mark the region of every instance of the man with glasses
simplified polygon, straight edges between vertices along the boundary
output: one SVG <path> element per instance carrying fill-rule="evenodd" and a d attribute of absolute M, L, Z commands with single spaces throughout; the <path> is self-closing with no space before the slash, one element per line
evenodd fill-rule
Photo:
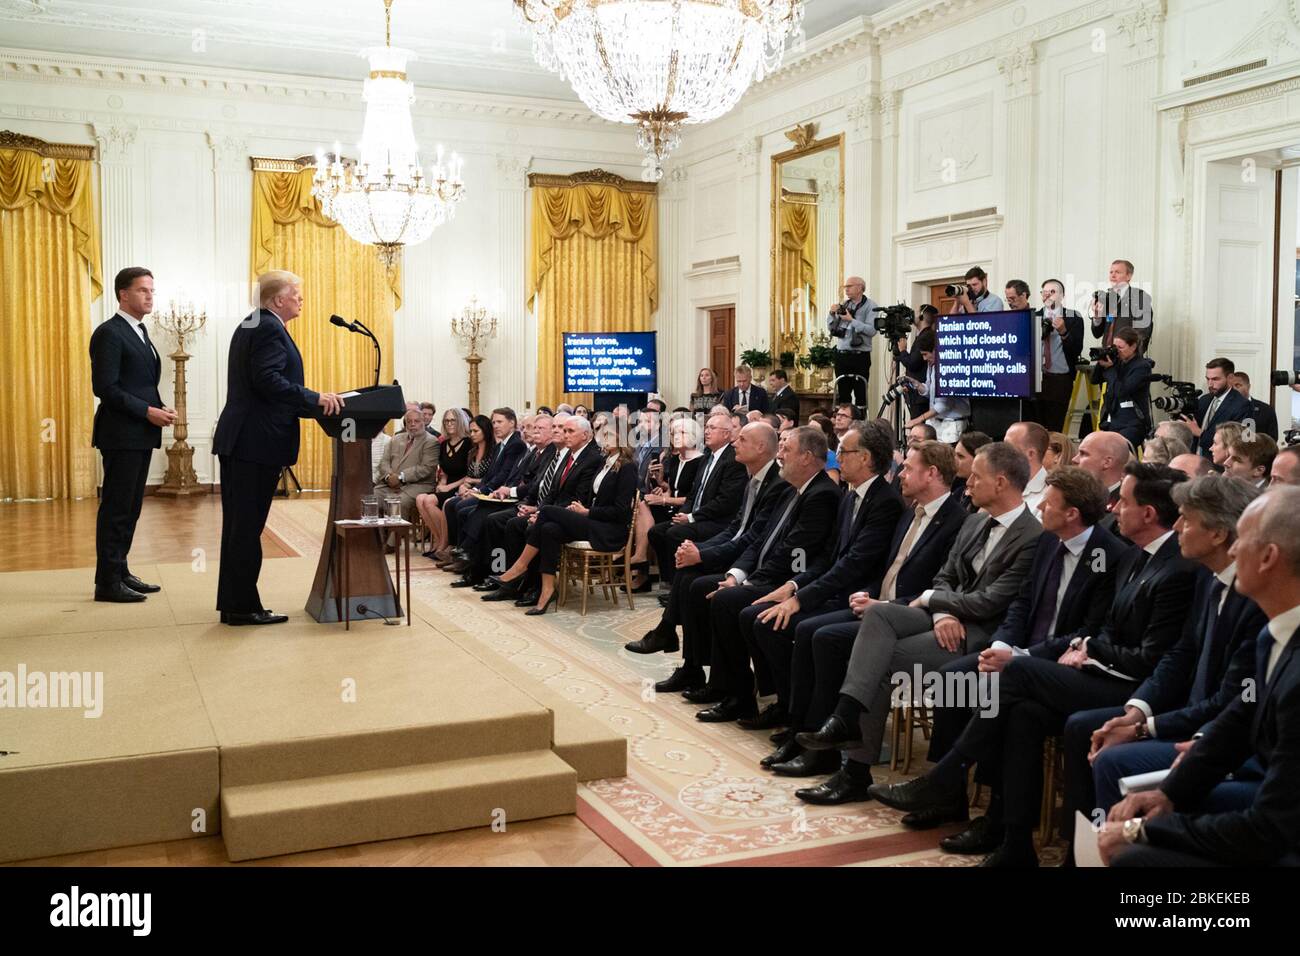
<path fill-rule="evenodd" d="M 839 380 L 837 390 L 838 402 L 850 402 L 859 407 L 865 407 L 867 399 L 867 387 L 870 371 L 872 338 L 874 334 L 874 312 L 877 304 L 865 295 L 865 281 L 861 277 L 853 276 L 846 279 L 844 286 L 845 300 L 834 307 L 827 316 L 828 333 L 835 339 L 835 374 Z"/>

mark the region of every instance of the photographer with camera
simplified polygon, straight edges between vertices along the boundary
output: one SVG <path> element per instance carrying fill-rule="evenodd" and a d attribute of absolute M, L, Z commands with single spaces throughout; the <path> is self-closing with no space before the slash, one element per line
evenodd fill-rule
<path fill-rule="evenodd" d="M 938 441 L 951 445 L 957 442 L 968 425 L 971 413 L 969 399 L 936 395 L 937 371 L 937 337 L 934 329 L 927 329 L 918 335 L 913 347 L 922 354 L 926 365 L 926 376 L 924 382 L 915 382 L 911 387 L 920 395 L 928 399 L 928 408 L 920 415 L 912 418 L 907 424 L 909 429 L 921 424 L 928 424 L 934 428 Z"/>
<path fill-rule="evenodd" d="M 1127 439 L 1135 449 L 1141 447 L 1149 431 L 1151 419 L 1150 380 L 1154 363 L 1140 354 L 1141 337 L 1134 329 L 1124 328 L 1115 333 L 1113 346 L 1093 351 L 1098 353 L 1092 375 L 1093 384 L 1106 384 L 1105 398 L 1101 410 L 1101 430 L 1118 433 Z"/>
<path fill-rule="evenodd" d="M 1180 416 L 1198 441 L 1196 450 L 1204 457 L 1209 457 L 1216 427 L 1225 422 L 1241 422 L 1248 417 L 1251 409 L 1248 401 L 1232 387 L 1230 381 L 1235 372 L 1235 365 L 1230 359 L 1219 357 L 1207 362 L 1205 377 L 1207 392 L 1198 399 L 1195 415 Z"/>
<path fill-rule="evenodd" d="M 915 348 L 915 342 L 926 329 L 935 329 L 940 312 L 932 305 L 927 303 L 920 306 L 917 311 L 915 329 L 917 334 L 909 350 L 906 336 L 898 338 L 894 347 L 894 357 L 904 374 L 917 381 L 924 381 L 927 367 L 925 360 L 919 349 Z M 914 419 L 923 414 L 929 408 L 929 401 L 912 389 L 908 389 L 905 394 L 909 419 Z"/>
<path fill-rule="evenodd" d="M 950 314 L 973 314 L 979 312 L 998 312 L 1006 310 L 1003 301 L 988 290 L 987 283 L 988 277 L 982 268 L 977 266 L 969 269 L 965 275 L 965 285 L 949 285 L 945 287 L 945 294 L 956 299 Z"/>
<path fill-rule="evenodd" d="M 834 338 L 836 351 L 834 369 L 838 381 L 837 400 L 865 408 L 867 401 L 867 382 L 870 376 L 872 339 L 875 331 L 873 321 L 876 303 L 865 295 L 865 280 L 853 275 L 846 280 L 844 287 L 846 299 L 830 311 L 827 320 L 829 334 Z"/>
<path fill-rule="evenodd" d="M 1154 314 L 1150 295 L 1143 290 L 1130 284 L 1135 270 L 1132 262 L 1120 259 L 1112 262 L 1109 272 L 1110 289 L 1096 291 L 1093 296 L 1092 330 L 1094 337 L 1102 340 L 1104 347 L 1109 347 L 1120 330 L 1131 327 L 1141 336 L 1141 350 L 1144 355 L 1149 347 L 1152 334 Z"/>
<path fill-rule="evenodd" d="M 1044 305 L 1034 313 L 1041 323 L 1042 353 L 1042 386 L 1033 409 L 1033 418 L 1050 431 L 1061 429 L 1068 413 L 1076 367 L 1083 349 L 1084 327 L 1082 316 L 1077 312 L 1063 306 L 1065 290 L 1062 281 L 1050 279 L 1042 284 L 1039 295 Z"/>

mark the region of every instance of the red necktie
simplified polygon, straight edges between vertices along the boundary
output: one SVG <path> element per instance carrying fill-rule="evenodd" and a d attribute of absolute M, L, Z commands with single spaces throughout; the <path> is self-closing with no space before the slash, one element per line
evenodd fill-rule
<path fill-rule="evenodd" d="M 562 486 L 569 472 L 573 466 L 576 457 L 571 455 L 561 475 L 560 482 Z"/>

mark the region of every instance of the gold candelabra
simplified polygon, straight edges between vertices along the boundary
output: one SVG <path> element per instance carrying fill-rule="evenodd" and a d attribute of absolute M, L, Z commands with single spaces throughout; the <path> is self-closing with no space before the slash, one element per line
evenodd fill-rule
<path fill-rule="evenodd" d="M 470 303 L 463 309 L 459 317 L 453 316 L 450 321 L 451 334 L 468 348 L 468 354 L 465 358 L 469 366 L 469 406 L 472 414 L 477 415 L 479 411 L 479 366 L 484 358 L 478 351 L 487 341 L 496 337 L 498 322 L 497 316 L 490 316 L 487 309 L 478 305 L 476 297 L 471 297 Z"/>
<path fill-rule="evenodd" d="M 174 403 L 177 416 L 173 428 L 174 442 L 167 448 L 168 466 L 163 483 L 156 494 L 176 497 L 205 492 L 200 487 L 193 466 L 194 449 L 188 443 L 186 363 L 191 356 L 185 350 L 186 339 L 201 332 L 206 322 L 206 312 L 197 308 L 190 302 L 177 303 L 173 298 L 165 312 L 154 312 L 153 317 L 156 330 L 176 338 L 176 350 L 169 355 L 175 365 L 174 388 Z"/>

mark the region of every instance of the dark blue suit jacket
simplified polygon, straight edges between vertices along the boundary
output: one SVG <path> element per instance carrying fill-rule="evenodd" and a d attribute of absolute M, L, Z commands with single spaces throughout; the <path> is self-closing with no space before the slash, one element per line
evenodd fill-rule
<path fill-rule="evenodd" d="M 944 565 L 958 533 L 967 517 L 961 499 L 951 493 L 916 541 L 900 569 L 896 585 L 896 601 L 907 603 L 932 586 L 935 578 Z M 900 516 L 883 567 L 866 589 L 871 598 L 879 598 L 885 575 L 894 561 L 914 517 L 914 511 L 905 509 Z"/>
<path fill-rule="evenodd" d="M 262 309 L 243 320 L 233 334 L 228 361 L 228 381 L 226 403 L 217 424 L 213 445 L 216 454 L 270 466 L 290 466 L 297 461 L 300 439 L 299 418 L 313 416 L 319 397 L 318 393 L 305 387 L 302 357 L 284 325 L 271 310 Z"/>
<path fill-rule="evenodd" d="M 97 327 L 92 334 L 89 345 L 93 394 L 101 400 L 95 413 L 92 434 L 92 446 L 108 450 L 142 450 L 160 447 L 162 428 L 147 421 L 148 407 L 162 408 L 158 387 L 162 364 L 156 350 L 147 345 L 127 319 L 119 313 Z"/>
<path fill-rule="evenodd" d="M 755 538 L 733 566 L 749 575 L 746 584 L 758 587 L 775 587 L 785 583 L 802 570 L 811 570 L 819 575 L 829 567 L 831 551 L 826 545 L 833 542 L 836 531 L 835 524 L 841 498 L 839 486 L 821 469 L 810 481 L 802 494 L 798 494 L 786 520 L 779 527 L 773 526 L 760 537 Z M 778 522 L 790 506 L 789 497 L 773 511 L 772 522 Z"/>
<path fill-rule="evenodd" d="M 1254 601 L 1232 590 L 1225 600 L 1221 614 L 1212 598 L 1216 576 L 1206 574 L 1200 578 L 1191 610 L 1179 642 L 1162 657 L 1155 671 L 1132 696 L 1146 702 L 1156 716 L 1157 735 L 1162 739 L 1178 741 L 1189 739 L 1242 692 L 1242 682 L 1252 676 L 1255 667 L 1253 640 L 1268 621 Z"/>
<path fill-rule="evenodd" d="M 838 533 L 852 512 L 856 496 L 850 493 L 844 495 L 836 521 L 837 536 L 833 552 L 834 564 L 821 576 L 810 571 L 794 576 L 801 610 L 809 611 L 832 601 L 846 603 L 850 594 L 883 575 L 888 566 L 885 562 L 900 516 L 904 510 L 903 500 L 883 476 L 879 476 L 869 487 L 848 534 L 844 535 Z"/>
<path fill-rule="evenodd" d="M 752 411 L 759 411 L 765 413 L 769 411 L 769 396 L 765 388 L 757 382 L 751 382 L 748 399 L 749 403 L 747 408 Z M 730 411 L 739 403 L 740 390 L 734 387 L 724 393 L 719 403 L 723 405 Z"/>
<path fill-rule="evenodd" d="M 1068 638 L 1078 634 L 1092 635 L 1099 632 L 1114 598 L 1117 568 L 1132 546 L 1098 525 L 1094 528 L 1076 565 L 1057 613 L 1055 635 Z M 992 639 L 1017 647 L 1028 648 L 1032 635 L 1032 627 L 1041 604 L 1045 598 L 1056 599 L 1045 591 L 1051 561 L 1062 540 L 1051 532 L 1043 532 L 1038 541 L 1030 572 Z"/>
<path fill-rule="evenodd" d="M 1210 457 L 1210 450 L 1214 435 L 1218 425 L 1227 422 L 1240 422 L 1250 416 L 1252 409 L 1249 401 L 1234 389 L 1229 388 L 1212 421 L 1204 429 L 1198 441 L 1199 453 L 1204 457 Z M 1207 392 L 1198 399 L 1196 415 L 1197 423 L 1201 422 L 1213 398 Z M 1257 430 L 1263 430 L 1257 421 Z M 1276 416 L 1274 416 L 1274 427 L 1276 427 Z"/>
<path fill-rule="evenodd" d="M 1300 853 L 1300 801 L 1296 797 L 1296 781 L 1300 779 L 1300 646 L 1300 630 L 1293 634 L 1279 657 L 1270 681 L 1265 682 L 1265 668 L 1273 641 L 1266 630 L 1255 641 L 1254 694 L 1236 693 L 1226 710 L 1213 721 L 1161 786 L 1179 811 L 1146 822 L 1146 839 L 1154 846 L 1188 853 L 1228 865 L 1268 865 Z M 1254 756 L 1266 772 L 1249 808 L 1219 813 L 1195 813 L 1212 789 Z"/>
<path fill-rule="evenodd" d="M 475 490 L 481 493 L 489 493 L 503 484 L 507 484 L 517 465 L 524 456 L 528 449 L 518 430 L 511 432 L 507 439 L 498 446 L 494 453 L 494 459 L 483 479 Z"/>
<path fill-rule="evenodd" d="M 752 542 L 764 533 L 776 507 L 783 502 L 787 494 L 793 493 L 794 489 L 780 477 L 778 463 L 773 461 L 764 478 L 747 520 L 742 524 L 744 517 L 744 496 L 733 519 L 725 529 L 697 545 L 704 569 L 715 572 L 729 569 L 735 559 L 745 552 Z"/>

